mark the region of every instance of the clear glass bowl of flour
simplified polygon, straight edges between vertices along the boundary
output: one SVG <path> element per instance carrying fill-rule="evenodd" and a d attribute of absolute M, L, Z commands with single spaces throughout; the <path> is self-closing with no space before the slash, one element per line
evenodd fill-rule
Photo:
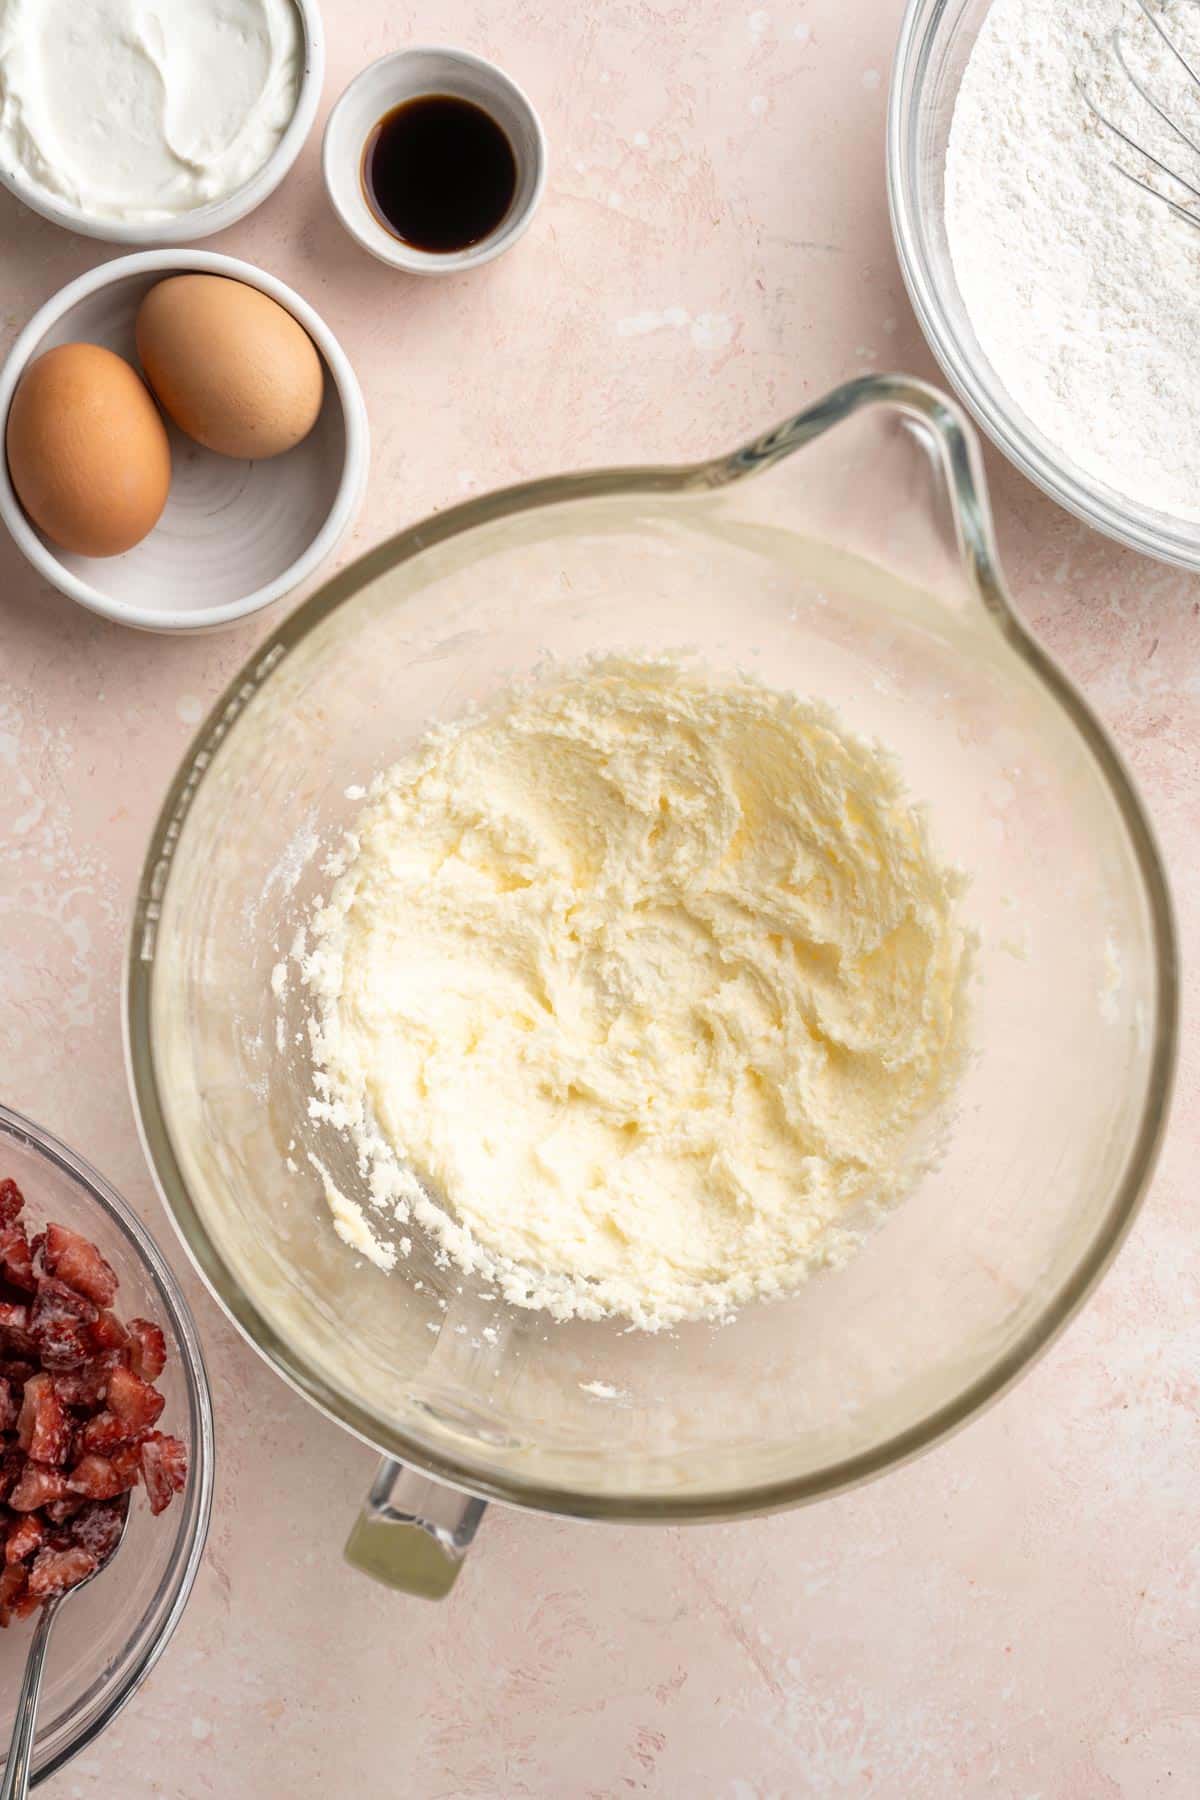
<path fill-rule="evenodd" d="M 729 1517 L 810 1500 L 885 1470 L 964 1421 L 1028 1364 L 1084 1297 L 1127 1228 L 1152 1165 L 1168 1101 L 1176 1033 L 1176 953 L 1165 881 L 1144 814 L 1117 757 L 1083 702 L 1019 623 L 998 575 L 976 442 L 957 409 L 921 383 L 866 377 L 728 455 L 695 466 L 598 472 L 538 482 L 447 510 L 375 550 L 300 606 L 255 653 L 203 724 L 168 793 L 144 865 L 128 962 L 127 1019 L 134 1101 L 163 1197 L 192 1256 L 231 1318 L 284 1377 L 388 1459 L 350 1544 L 351 1559 L 396 1585 L 443 1592 L 488 1497 L 571 1516 L 658 1520 Z M 691 1323 L 649 1335 L 613 1322 L 562 1321 L 489 1297 L 419 1237 L 391 1274 L 371 1266 L 335 1235 L 312 1152 L 350 1198 L 369 1204 L 362 1175 L 330 1126 L 308 1114 L 312 1080 L 304 991 L 272 975 L 329 879 L 321 864 L 361 806 L 362 787 L 426 733 L 537 671 L 546 651 L 568 664 L 593 654 L 690 650 L 716 671 L 751 670 L 771 685 L 830 703 L 849 730 L 890 746 L 943 854 L 969 871 L 963 917 L 980 934 L 971 1045 L 942 1159 L 842 1268 L 721 1324 Z"/>
<path fill-rule="evenodd" d="M 1200 568 L 1200 522 L 1177 517 L 1127 496 L 1079 466 L 1061 442 L 1051 442 L 1013 396 L 981 346 L 957 280 L 947 234 L 945 196 L 947 150 L 959 87 L 992 0 L 910 0 L 901 28 L 890 92 L 887 161 L 889 197 L 897 253 L 911 300 L 926 337 L 947 378 L 989 436 L 1018 469 L 1064 507 L 1113 538 L 1143 552 L 1192 568 Z M 1186 233 L 1190 228 L 1172 221 L 1165 205 L 1146 198 L 1147 229 Z M 1107 429 L 1104 421 L 1081 421 L 1079 435 Z M 1113 379 L 1127 385 L 1136 378 L 1129 368 L 1118 367 Z M 1046 160 L 1045 182 L 1060 179 L 1052 161 Z M 1126 24 L 1139 22 L 1132 2 L 1123 15 Z M 1110 109 L 1128 124 L 1123 106 Z"/>

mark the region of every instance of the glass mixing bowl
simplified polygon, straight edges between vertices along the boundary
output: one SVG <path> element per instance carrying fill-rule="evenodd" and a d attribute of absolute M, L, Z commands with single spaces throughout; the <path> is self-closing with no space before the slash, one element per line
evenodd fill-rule
<path fill-rule="evenodd" d="M 1200 526 L 1138 503 L 1078 468 L 1065 448 L 1047 439 L 1008 391 L 979 344 L 957 284 L 946 233 L 944 210 L 944 175 L 947 146 L 959 85 L 991 0 L 910 0 L 901 27 L 891 82 L 887 135 L 887 168 L 890 211 L 898 257 L 912 304 L 931 348 L 950 382 L 996 445 L 1018 469 L 1064 507 L 1114 539 L 1152 555 L 1191 568 L 1200 568 Z"/>
<path fill-rule="evenodd" d="M 1082 701 L 1013 614 L 997 569 L 976 445 L 958 410 L 925 385 L 883 377 L 858 380 L 734 454 L 688 468 L 605 471 L 533 483 L 454 508 L 402 533 L 326 585 L 281 625 L 232 684 L 199 733 L 167 795 L 144 865 L 128 962 L 127 1021 L 132 1086 L 150 1161 L 183 1239 L 218 1298 L 264 1357 L 333 1418 L 413 1469 L 481 1495 L 573 1516 L 652 1520 L 728 1517 L 814 1498 L 887 1468 L 964 1420 L 1028 1363 L 1079 1303 L 1121 1238 L 1148 1176 L 1167 1106 L 1176 1024 L 1175 950 L 1165 882 L 1146 819 L 1117 756 Z M 893 746 L 943 853 L 971 871 L 966 915 L 981 935 L 970 1060 L 944 1159 L 846 1267 L 721 1327 L 695 1323 L 654 1336 L 499 1306 L 416 1238 L 411 1257 L 389 1276 L 364 1263 L 334 1234 L 310 1153 L 353 1198 L 364 1186 L 342 1143 L 306 1113 L 311 1080 L 301 992 L 273 993 L 273 971 L 327 880 L 320 864 L 356 811 L 360 787 L 424 733 L 556 657 L 688 647 L 718 670 L 751 669 L 773 684 L 830 701 L 851 729 Z M 350 1553 L 377 1574 L 430 1591 L 440 1578 L 391 1550 L 398 1518 L 425 1520 L 432 1555 L 460 1552 L 480 1509 L 426 1484 L 416 1493 L 387 1465 Z"/>
<path fill-rule="evenodd" d="M 14 1178 L 25 1195 L 28 1217 L 39 1224 L 51 1218 L 96 1243 L 119 1277 L 118 1311 L 125 1317 L 146 1316 L 161 1324 L 169 1359 L 158 1385 L 167 1398 L 162 1426 L 188 1444 L 189 1474 L 185 1490 L 162 1517 L 152 1518 L 142 1490 L 135 1491 L 127 1535 L 112 1566 L 67 1603 L 53 1633 L 42 1694 L 34 1759 L 34 1785 L 46 1779 L 106 1728 L 157 1663 L 182 1615 L 202 1557 L 210 1516 L 213 1480 L 213 1431 L 208 1383 L 194 1323 L 171 1270 L 137 1218 L 100 1175 L 58 1141 L 21 1116 L 0 1105 L 0 1179 Z M 31 1621 L 0 1631 L 0 1772 L 33 1628 Z"/>

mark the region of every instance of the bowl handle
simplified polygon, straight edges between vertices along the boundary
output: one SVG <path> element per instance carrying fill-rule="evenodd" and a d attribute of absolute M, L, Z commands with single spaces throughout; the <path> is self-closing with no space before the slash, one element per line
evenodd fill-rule
<path fill-rule="evenodd" d="M 452 1588 L 486 1508 L 486 1502 L 434 1480 L 391 1459 L 381 1461 L 365 1503 L 347 1541 L 344 1554 L 350 1564 L 386 1586 L 428 1599 L 442 1599 Z"/>
<path fill-rule="evenodd" d="M 809 539 L 848 549 L 962 613 L 990 615 L 1010 636 L 1019 632 L 999 567 L 984 471 L 977 437 L 958 404 L 926 383 L 900 374 L 857 377 L 732 453 L 694 471 L 696 485 L 728 490 L 733 514 L 761 524 L 761 504 L 778 477 L 763 485 L 760 475 L 797 459 L 784 506 L 777 494 L 765 516 Z"/>

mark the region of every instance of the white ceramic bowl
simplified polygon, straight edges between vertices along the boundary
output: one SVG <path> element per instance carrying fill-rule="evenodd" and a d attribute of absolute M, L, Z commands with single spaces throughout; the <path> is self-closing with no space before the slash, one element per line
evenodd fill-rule
<path fill-rule="evenodd" d="M 325 183 L 333 208 L 351 236 L 378 260 L 412 274 L 451 275 L 490 261 L 515 244 L 529 226 L 545 187 L 547 159 L 546 143 L 538 115 L 524 91 L 495 65 L 468 52 L 446 47 L 418 47 L 388 55 L 367 67 L 344 91 L 330 115 L 325 130 L 322 155 Z M 367 204 L 362 177 L 363 151 L 371 131 L 390 110 L 409 99 L 447 94 L 473 102 L 493 117 L 509 138 L 517 163 L 517 188 L 508 211 L 496 229 L 477 243 L 457 252 L 430 252 L 416 249 L 387 231 Z"/>
<path fill-rule="evenodd" d="M 44 305 L 20 334 L 0 374 L 0 442 L 14 391 L 28 362 L 62 342 L 87 341 L 113 349 L 138 367 L 134 341 L 135 311 L 147 290 L 169 274 L 198 272 L 230 277 L 256 287 L 288 310 L 306 330 L 321 356 L 326 376 L 323 406 L 314 428 L 296 448 L 272 459 L 249 462 L 216 455 L 166 423 L 172 451 L 172 480 L 166 510 L 150 534 L 125 555 L 99 559 L 78 556 L 55 546 L 28 520 L 16 496 L 4 457 L 0 457 L 0 516 L 32 566 L 64 594 L 111 620 L 149 630 L 172 632 L 212 629 L 244 618 L 275 602 L 314 572 L 351 524 L 364 491 L 369 457 L 368 419 L 358 382 L 343 351 L 322 319 L 291 288 L 250 264 L 211 252 L 159 250 L 108 261 L 69 284 Z"/>
<path fill-rule="evenodd" d="M 295 111 L 271 156 L 251 178 L 223 199 L 164 220 L 146 222 L 99 218 L 73 207 L 39 186 L 21 170 L 0 160 L 0 183 L 25 205 L 52 222 L 77 234 L 109 242 L 137 246 L 184 244 L 212 235 L 243 219 L 276 189 L 295 161 L 314 123 L 322 92 L 325 67 L 324 31 L 317 0 L 292 0 L 300 17 L 304 43 L 304 63 Z"/>

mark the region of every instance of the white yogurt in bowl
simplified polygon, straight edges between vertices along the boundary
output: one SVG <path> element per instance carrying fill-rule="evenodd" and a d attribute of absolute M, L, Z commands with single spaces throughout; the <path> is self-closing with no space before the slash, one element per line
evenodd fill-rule
<path fill-rule="evenodd" d="M 266 197 L 290 166 L 312 121 L 324 69 L 319 21 L 313 6 L 293 0 L 0 0 L 0 180 L 35 210 L 79 232 L 121 241 L 181 241 L 222 229 Z"/>

